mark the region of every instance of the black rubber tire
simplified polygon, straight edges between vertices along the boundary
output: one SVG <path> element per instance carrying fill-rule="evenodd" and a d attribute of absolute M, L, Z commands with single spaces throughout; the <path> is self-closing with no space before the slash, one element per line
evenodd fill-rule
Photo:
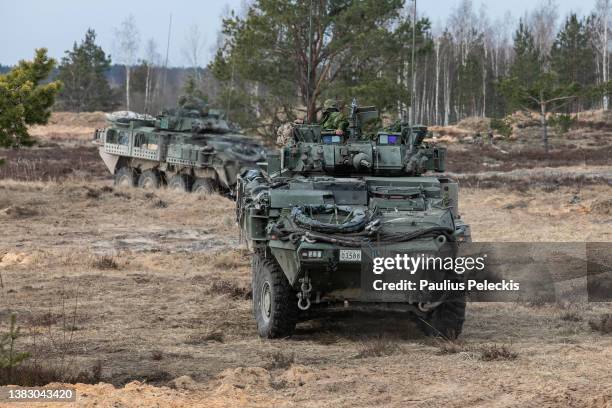
<path fill-rule="evenodd" d="M 463 325 L 465 320 L 466 301 L 464 296 L 462 298 L 449 301 L 443 303 L 431 311 L 427 317 L 419 319 L 418 324 L 421 329 L 427 336 L 444 338 L 448 340 L 454 340 L 461 334 Z"/>
<path fill-rule="evenodd" d="M 114 179 L 114 185 L 118 187 L 136 187 L 138 182 L 138 176 L 137 172 L 133 169 L 129 167 L 123 167 L 115 172 Z"/>
<path fill-rule="evenodd" d="M 216 184 L 213 179 L 209 178 L 196 178 L 192 186 L 192 192 L 197 194 L 208 195 L 212 194 L 216 192 Z"/>
<path fill-rule="evenodd" d="M 183 174 L 178 174 L 171 177 L 168 182 L 167 187 L 169 189 L 182 192 L 191 192 L 192 179 L 190 176 Z"/>
<path fill-rule="evenodd" d="M 158 189 L 161 185 L 161 178 L 160 174 L 156 171 L 152 170 L 143 171 L 138 180 L 138 187 L 145 189 Z"/>
<path fill-rule="evenodd" d="M 253 255 L 252 274 L 253 309 L 259 336 L 263 338 L 279 338 L 291 336 L 294 332 L 298 317 L 297 297 L 281 269 L 275 261 L 264 258 L 258 254 Z M 267 302 L 265 291 L 269 291 L 269 297 Z"/>

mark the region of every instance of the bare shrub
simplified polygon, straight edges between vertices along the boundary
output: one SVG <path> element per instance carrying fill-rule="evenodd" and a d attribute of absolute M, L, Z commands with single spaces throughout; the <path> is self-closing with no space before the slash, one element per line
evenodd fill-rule
<path fill-rule="evenodd" d="M 97 257 L 92 261 L 92 267 L 103 270 L 118 269 L 119 267 L 118 263 L 117 262 L 114 257 L 106 255 L 101 256 Z"/>
<path fill-rule="evenodd" d="M 151 359 L 155 361 L 160 361 L 163 359 L 164 355 L 162 351 L 156 349 L 151 352 Z"/>
<path fill-rule="evenodd" d="M 465 343 L 461 341 L 454 341 L 446 340 L 448 341 L 441 340 L 437 340 L 438 354 L 441 355 L 447 355 L 456 354 L 469 351 L 469 347 Z"/>
<path fill-rule="evenodd" d="M 601 198 L 596 200 L 591 204 L 590 209 L 591 212 L 598 215 L 612 215 L 612 199 L 608 198 Z"/>
<path fill-rule="evenodd" d="M 60 364 L 49 363 L 43 364 L 36 362 L 27 362 L 15 368 L 9 376 L 7 369 L 0 369 L 0 385 L 15 385 L 27 387 L 42 386 L 51 383 L 57 382 L 74 384 L 78 383 L 95 384 L 101 381 L 102 377 L 102 364 L 99 359 L 90 370 L 84 370 L 80 371 L 76 370 L 72 367 L 68 370 Z"/>
<path fill-rule="evenodd" d="M 214 331 L 205 335 L 203 338 L 206 341 L 213 341 L 221 343 L 225 342 L 224 341 L 224 335 L 222 332 L 218 331 Z"/>
<path fill-rule="evenodd" d="M 612 334 L 612 314 L 604 314 L 597 320 L 590 320 L 589 325 L 593 331 L 599 332 L 603 334 Z"/>
<path fill-rule="evenodd" d="M 398 353 L 400 349 L 399 345 L 381 337 L 376 337 L 378 338 L 369 339 L 361 342 L 358 354 L 354 357 L 358 358 L 381 357 L 391 355 Z"/>
<path fill-rule="evenodd" d="M 234 299 L 248 299 L 252 298 L 252 292 L 251 288 L 237 285 L 236 283 L 225 280 L 215 280 L 212 284 L 209 290 L 210 292 L 220 294 L 224 294 L 228 295 Z"/>
<path fill-rule="evenodd" d="M 20 336 L 20 329 L 16 323 L 16 316 L 12 313 L 8 331 L 0 336 L 0 385 L 39 386 L 54 382 L 73 383 L 96 383 L 101 380 L 102 364 L 99 359 L 90 370 L 78 371 L 72 366 L 65 365 L 63 359 L 59 362 L 51 362 L 47 360 L 45 364 L 39 363 L 38 359 L 29 352 L 17 351 L 16 341 Z"/>
<path fill-rule="evenodd" d="M 518 353 L 512 350 L 509 346 L 505 345 L 490 344 L 486 344 L 473 348 L 474 351 L 478 351 L 480 354 L 480 360 L 485 361 L 495 361 L 514 360 L 518 357 Z"/>
<path fill-rule="evenodd" d="M 295 357 L 294 353 L 286 354 L 280 351 L 276 351 L 274 352 L 265 354 L 264 357 L 267 361 L 264 368 L 269 370 L 276 369 L 286 369 L 290 367 L 295 361 Z"/>
<path fill-rule="evenodd" d="M 224 343 L 224 334 L 219 331 L 211 331 L 213 332 L 204 333 L 192 334 L 188 336 L 184 342 L 184 344 L 194 345 L 198 345 L 206 343 L 212 341 L 220 343 Z"/>
<path fill-rule="evenodd" d="M 113 195 L 116 197 L 121 198 L 128 200 L 132 199 L 131 198 L 131 195 L 125 192 L 119 191 L 115 191 Z"/>
<path fill-rule="evenodd" d="M 47 312 L 40 315 L 36 315 L 32 316 L 28 319 L 28 323 L 33 326 L 49 326 L 54 325 L 58 323 L 62 320 L 63 316 L 60 314 L 49 312 Z"/>
<path fill-rule="evenodd" d="M 94 189 L 86 187 L 85 187 L 87 191 L 85 195 L 86 195 L 87 198 L 94 199 L 99 199 L 101 195 L 101 191 L 99 190 Z"/>
<path fill-rule="evenodd" d="M 27 218 L 35 216 L 39 214 L 36 209 L 24 206 L 10 206 L 0 210 L 0 215 L 8 218 L 17 219 Z"/>
<path fill-rule="evenodd" d="M 582 320 L 582 317 L 576 312 L 572 311 L 568 311 L 564 313 L 560 316 L 560 320 L 571 322 L 578 322 Z"/>
<path fill-rule="evenodd" d="M 155 208 L 163 209 L 168 207 L 168 203 L 160 199 L 158 199 L 152 203 L 152 207 Z"/>
<path fill-rule="evenodd" d="M 231 252 L 216 253 L 212 259 L 213 264 L 216 268 L 223 269 L 234 269 L 239 267 L 248 266 L 250 259 L 250 254 L 246 253 L 243 251 L 229 251 Z"/>

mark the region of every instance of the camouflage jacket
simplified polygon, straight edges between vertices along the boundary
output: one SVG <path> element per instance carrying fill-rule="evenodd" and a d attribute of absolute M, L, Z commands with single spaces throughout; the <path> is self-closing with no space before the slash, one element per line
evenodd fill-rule
<path fill-rule="evenodd" d="M 335 111 L 325 113 L 321 119 L 320 123 L 322 130 L 342 130 L 344 133 L 348 128 L 349 124 L 345 114 L 341 112 Z"/>

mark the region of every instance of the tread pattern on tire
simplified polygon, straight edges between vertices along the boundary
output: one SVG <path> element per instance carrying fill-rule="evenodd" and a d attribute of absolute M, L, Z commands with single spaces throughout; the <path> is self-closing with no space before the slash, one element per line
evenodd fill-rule
<path fill-rule="evenodd" d="M 161 175 L 157 171 L 151 170 L 145 170 L 140 176 L 138 180 L 138 187 L 143 188 L 145 179 L 147 178 L 151 178 L 154 182 L 154 188 L 158 188 L 161 187 L 162 181 Z"/>
<path fill-rule="evenodd" d="M 264 257 L 260 254 L 256 253 L 253 257 L 253 310 L 257 323 L 260 336 L 268 338 L 273 338 L 286 337 L 293 334 L 298 319 L 297 298 L 293 290 L 281 269 L 275 261 Z M 258 303 L 260 300 L 260 288 L 263 280 L 268 270 L 270 277 L 270 283 L 274 294 L 272 304 L 272 314 L 268 323 L 265 323 L 259 315 L 260 307 Z"/>
<path fill-rule="evenodd" d="M 117 186 L 120 184 L 120 179 L 125 176 L 130 177 L 131 177 L 131 182 L 129 186 L 132 187 L 136 187 L 138 183 L 138 176 L 137 172 L 133 169 L 129 167 L 121 167 L 115 174 L 114 181 L 114 185 Z"/>
<path fill-rule="evenodd" d="M 216 191 L 216 187 L 214 182 L 215 181 L 209 178 L 197 178 L 194 182 L 192 186 L 192 190 L 193 192 L 197 192 L 196 190 L 201 187 L 205 187 L 201 193 L 206 194 L 212 194 Z"/>
<path fill-rule="evenodd" d="M 187 192 L 191 191 L 192 184 L 192 178 L 185 174 L 176 174 L 169 179 L 168 183 L 168 187 L 171 188 L 177 187 L 180 190 Z M 182 180 L 182 185 L 180 184 L 180 180 Z"/>

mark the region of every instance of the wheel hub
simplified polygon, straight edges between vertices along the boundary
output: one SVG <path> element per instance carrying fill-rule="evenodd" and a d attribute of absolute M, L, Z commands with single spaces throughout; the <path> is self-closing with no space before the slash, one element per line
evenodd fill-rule
<path fill-rule="evenodd" d="M 272 303 L 271 299 L 272 297 L 270 284 L 267 281 L 263 283 L 261 292 L 260 307 L 262 317 L 267 323 L 270 319 L 271 313 L 271 303 Z"/>

